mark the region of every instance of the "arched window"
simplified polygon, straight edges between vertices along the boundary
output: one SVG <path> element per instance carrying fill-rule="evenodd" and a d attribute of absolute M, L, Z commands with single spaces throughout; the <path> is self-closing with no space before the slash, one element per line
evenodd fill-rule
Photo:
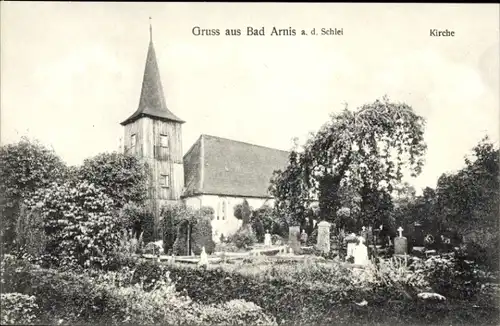
<path fill-rule="evenodd" d="M 227 203 L 225 198 L 223 199 L 222 200 L 222 220 L 226 220 L 227 214 Z"/>

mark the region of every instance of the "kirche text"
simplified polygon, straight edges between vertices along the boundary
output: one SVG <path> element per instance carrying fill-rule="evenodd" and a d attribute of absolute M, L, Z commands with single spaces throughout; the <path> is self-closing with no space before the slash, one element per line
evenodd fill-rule
<path fill-rule="evenodd" d="M 451 31 L 447 29 L 443 30 L 434 29 L 430 29 L 430 36 L 433 37 L 454 37 L 455 35 L 455 31 Z"/>

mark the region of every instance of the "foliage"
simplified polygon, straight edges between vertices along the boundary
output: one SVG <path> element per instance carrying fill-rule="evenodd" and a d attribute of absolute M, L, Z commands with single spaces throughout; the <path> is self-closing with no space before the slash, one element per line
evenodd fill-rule
<path fill-rule="evenodd" d="M 188 229 L 190 229 L 191 239 L 191 246 L 193 253 L 198 254 L 201 252 L 203 245 L 208 254 L 212 253 L 215 247 L 212 237 L 212 229 L 211 222 L 214 217 L 214 210 L 210 207 L 202 207 L 199 209 L 194 209 L 188 206 L 181 204 L 163 206 L 161 212 L 163 233 L 164 239 L 164 245 L 167 253 L 171 248 L 175 255 L 188 255 L 187 249 L 187 237 Z"/>
<path fill-rule="evenodd" d="M 143 232 L 137 236 L 133 230 L 122 230 L 121 238 L 117 247 L 119 250 L 119 252 L 128 255 L 132 255 L 138 253 L 142 248 L 144 243 L 143 236 Z"/>
<path fill-rule="evenodd" d="M 0 288 L 2 289 L 2 293 L 24 293 L 30 289 L 31 285 L 31 277 L 30 273 L 31 269 L 31 263 L 24 259 L 17 259 L 15 256 L 8 254 L 1 256 L 0 263 Z"/>
<path fill-rule="evenodd" d="M 120 210 L 120 219 L 124 225 L 125 230 L 132 230 L 135 234 L 137 236 L 142 234 L 143 239 L 145 243 L 149 242 L 154 241 L 153 235 L 154 233 L 154 218 L 152 213 L 143 205 L 139 205 L 131 202 L 124 205 Z"/>
<path fill-rule="evenodd" d="M 169 271 L 156 264 L 145 263 L 131 268 L 125 267 L 116 272 L 108 272 L 89 270 L 83 273 L 68 271 L 63 272 L 52 269 L 43 269 L 32 265 L 27 271 L 29 286 L 25 287 L 27 295 L 36 297 L 36 303 L 39 307 L 39 321 L 45 324 L 89 324 L 107 324 L 111 325 L 128 324 L 202 325 L 216 325 L 220 324 L 243 325 L 249 324 L 262 325 L 275 325 L 274 319 L 264 314 L 261 308 L 243 300 L 236 300 L 209 305 L 194 302 L 188 297 L 176 291 L 176 287 L 170 276 Z M 9 278 L 15 280 L 19 275 L 19 262 L 9 260 L 6 268 L 9 272 Z"/>
<path fill-rule="evenodd" d="M 24 137 L 18 143 L 5 145 L 0 147 L 0 214 L 2 217 L 2 237 L 4 244 L 4 249 L 11 249 L 15 236 L 15 225 L 20 212 L 20 206 L 23 200 L 30 197 L 37 189 L 46 187 L 53 182 L 63 180 L 66 175 L 66 167 L 63 161 L 51 150 L 45 147 L 38 142 Z"/>
<path fill-rule="evenodd" d="M 273 325 L 277 322 L 285 325 L 320 324 L 324 323 L 344 325 L 373 323 L 374 317 L 381 324 L 495 324 L 494 319 L 498 318 L 498 308 L 493 301 L 469 310 L 473 301 L 458 304 L 449 298 L 446 303 L 429 303 L 402 297 L 402 289 L 415 294 L 403 286 L 410 279 L 417 281 L 419 277 L 411 277 L 411 273 L 419 273 L 424 276 L 432 270 L 425 269 L 425 261 L 408 261 L 408 267 L 400 261 L 386 264 L 388 268 L 368 269 L 364 272 L 342 266 L 306 261 L 300 263 L 261 261 L 240 266 L 233 264 L 205 269 L 183 265 L 164 265 L 146 261 L 137 261 L 135 266 L 125 267 L 114 273 L 88 270 L 84 273 L 66 272 L 32 267 L 26 271 L 26 261 L 10 261 L 2 267 L 2 275 L 9 274 L 9 283 L 25 290 L 10 287 L 9 291 L 24 292 L 28 295 L 35 295 L 41 314 L 41 321 L 49 325 L 60 320 L 66 324 L 106 323 L 111 325 L 144 323 L 188 325 L 249 324 Z M 384 284 L 378 274 L 390 276 L 390 282 Z M 366 299 L 368 304 L 362 308 L 354 304 Z"/>
<path fill-rule="evenodd" d="M 271 240 L 272 244 L 277 245 L 281 245 L 285 242 L 284 241 L 283 237 L 277 234 L 272 234 L 271 236 Z"/>
<path fill-rule="evenodd" d="M 276 208 L 289 215 L 294 224 L 301 221 L 310 199 L 318 195 L 321 218 L 333 222 L 340 228 L 344 227 L 337 218 L 336 213 L 340 207 L 342 188 L 356 192 L 360 197 L 359 204 L 360 218 L 372 224 L 381 222 L 374 219 L 382 217 L 372 217 L 369 212 L 389 209 L 386 197 L 401 180 L 405 169 L 416 175 L 420 173 L 423 163 L 422 156 L 426 149 L 423 137 L 424 119 L 414 113 L 413 109 L 404 103 L 394 103 L 385 98 L 363 106 L 356 111 L 344 110 L 338 114 L 333 114 L 330 121 L 307 141 L 301 153 L 294 149 L 290 155 L 290 163 L 286 170 L 275 173 L 270 188 L 271 193 L 276 199 Z"/>
<path fill-rule="evenodd" d="M 35 314 L 38 308 L 37 304 L 35 302 L 35 297 L 26 295 L 19 293 L 0 293 L 0 321 L 2 325 L 13 324 L 32 324 L 37 319 Z"/>
<path fill-rule="evenodd" d="M 290 225 L 300 225 L 300 224 L 307 209 L 307 200 L 309 194 L 306 187 L 306 183 L 304 182 L 302 166 L 303 165 L 302 158 L 297 152 L 295 149 L 290 152 L 289 159 L 289 163 L 287 167 L 284 171 L 274 171 L 269 190 L 272 196 L 275 197 L 275 205 L 274 207 L 278 216 L 283 216 L 284 218 L 283 224 Z"/>
<path fill-rule="evenodd" d="M 443 255 L 430 258 L 424 261 L 424 265 L 422 269 L 425 273 L 424 277 L 429 280 L 431 287 L 437 292 L 447 297 L 463 299 L 470 299 L 479 294 L 480 288 L 478 269 L 476 265 L 458 257 Z"/>
<path fill-rule="evenodd" d="M 315 324 L 323 323 L 348 325 L 353 324 L 371 324 L 374 318 L 379 318 L 380 322 L 386 321 L 390 324 L 400 324 L 405 320 L 415 324 L 428 323 L 437 324 L 457 314 L 457 310 L 452 310 L 443 304 L 419 302 L 414 299 L 408 299 L 404 293 L 409 292 L 413 297 L 419 288 L 422 273 L 417 271 L 417 266 L 405 268 L 406 272 L 399 271 L 402 265 L 390 264 L 381 272 L 374 269 L 363 271 L 348 268 L 339 264 L 331 265 L 315 262 L 296 263 L 256 261 L 255 266 L 253 263 L 241 265 L 231 264 L 207 269 L 178 265 L 164 266 L 146 262 L 137 268 L 135 278 L 145 277 L 144 283 L 152 282 L 159 277 L 164 269 L 170 271 L 170 275 L 176 282 L 176 288 L 180 290 L 185 289 L 190 297 L 195 301 L 206 304 L 222 303 L 234 299 L 240 299 L 253 302 L 263 308 L 264 312 L 275 316 L 280 324 L 304 324 L 309 321 Z M 367 299 L 368 305 L 362 309 L 353 304 Z M 380 275 L 393 275 L 388 283 L 382 282 Z M 476 322 L 475 317 L 469 316 L 462 323 Z M 492 315 L 498 312 L 492 305 L 489 318 L 491 324 Z M 412 290 L 412 283 L 418 288 Z M 420 275 L 410 276 L 416 273 Z"/>
<path fill-rule="evenodd" d="M 177 256 L 183 256 L 190 255 L 190 252 L 188 252 L 188 240 L 187 236 L 188 232 L 191 233 L 192 227 L 188 220 L 182 220 L 184 221 L 180 221 L 177 225 L 177 233 L 175 241 L 173 245 L 172 250 L 173 254 Z"/>
<path fill-rule="evenodd" d="M 144 253 L 147 254 L 155 255 L 159 255 L 164 253 L 164 248 L 157 242 L 151 242 L 147 243 L 143 250 Z"/>
<path fill-rule="evenodd" d="M 113 152 L 114 153 L 102 153 L 94 157 L 84 160 L 83 165 L 79 168 L 78 175 L 79 179 L 95 185 L 102 188 L 105 194 L 112 199 L 116 208 L 122 208 L 126 203 L 133 202 L 139 204 L 144 203 L 147 195 L 147 173 L 146 166 L 136 157 Z"/>
<path fill-rule="evenodd" d="M 259 219 L 261 218 L 254 218 L 251 225 L 254 233 L 256 236 L 257 242 L 264 242 L 265 236 L 265 230 L 262 221 Z"/>
<path fill-rule="evenodd" d="M 236 247 L 237 246 L 230 242 L 220 242 L 215 245 L 215 247 L 214 251 L 217 252 L 236 252 L 240 251 L 240 249 Z"/>
<path fill-rule="evenodd" d="M 315 245 L 317 244 L 318 230 L 316 227 L 311 233 L 307 240 L 307 244 L 308 246 Z"/>
<path fill-rule="evenodd" d="M 176 222 L 175 224 L 176 215 L 173 210 L 171 206 L 163 206 L 160 213 L 161 223 L 161 228 L 163 235 L 164 252 L 167 253 L 172 250 L 176 239 Z"/>
<path fill-rule="evenodd" d="M 45 234 L 43 219 L 39 209 L 36 208 L 32 209 L 26 209 L 25 205 L 22 204 L 16 227 L 16 252 L 18 255 L 24 253 L 34 258 L 40 257 L 44 254 L 47 237 Z"/>
<path fill-rule="evenodd" d="M 395 202 L 395 219 L 404 229 L 411 230 L 412 223 L 417 222 L 423 224 L 424 232 L 432 234 L 437 241 L 436 245 L 440 246 L 439 241 L 441 235 L 445 235 L 451 239 L 453 245 L 457 246 L 461 241 L 466 245 L 469 259 L 477 261 L 496 270 L 500 261 L 497 248 L 500 238 L 498 219 L 500 206 L 499 151 L 486 136 L 472 150 L 472 155 L 465 158 L 465 167 L 455 173 L 442 175 L 438 180 L 436 189 L 425 188 L 422 195 L 415 196 L 414 191 L 407 186 Z"/>
<path fill-rule="evenodd" d="M 250 223 L 250 221 L 252 214 L 252 209 L 249 205 L 248 201 L 244 198 L 243 203 L 234 206 L 234 215 L 237 219 L 242 220 L 242 225 L 246 225 Z"/>
<path fill-rule="evenodd" d="M 196 222 L 193 226 L 192 231 L 192 250 L 195 255 L 200 255 L 204 246 L 207 254 L 212 254 L 215 248 L 215 243 L 212 237 L 212 228 L 211 221 L 213 217 L 209 216 L 201 216 Z M 210 213 L 208 210 L 206 213 Z"/>
<path fill-rule="evenodd" d="M 237 232 L 229 237 L 229 242 L 233 243 L 238 249 L 247 249 L 249 248 L 257 242 L 257 239 L 255 234 L 251 226 L 249 225 L 245 225 L 247 226 L 242 226 Z"/>
<path fill-rule="evenodd" d="M 111 209 L 113 204 L 112 200 L 107 197 L 101 189 L 82 181 L 74 186 L 68 183 L 59 185 L 54 183 L 47 188 L 35 192 L 32 197 L 26 200 L 28 207 L 38 208 L 43 218 L 46 235 L 48 236 L 47 251 L 54 258 L 56 265 L 105 266 L 119 241 L 122 228 L 116 215 Z"/>
<path fill-rule="evenodd" d="M 273 207 L 269 206 L 268 204 L 264 204 L 259 208 L 253 211 L 252 218 L 252 222 L 254 231 L 259 238 L 263 239 L 258 241 L 263 241 L 265 233 L 267 231 L 272 234 L 278 234 L 282 236 L 286 236 L 288 232 L 286 225 L 284 225 L 282 220 L 276 214 L 276 212 Z"/>

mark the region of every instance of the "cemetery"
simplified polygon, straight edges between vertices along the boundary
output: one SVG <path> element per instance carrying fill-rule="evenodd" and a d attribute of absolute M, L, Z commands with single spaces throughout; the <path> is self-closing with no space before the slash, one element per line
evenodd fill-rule
<path fill-rule="evenodd" d="M 398 162 L 351 145 L 351 140 L 364 137 L 366 126 L 371 124 L 376 135 L 379 115 L 372 115 L 370 110 L 398 111 L 398 107 L 386 102 L 376 102 L 368 109 L 360 110 L 356 121 L 367 119 L 361 132 L 351 121 L 352 116 L 346 112 L 333 116 L 331 124 L 354 126 L 348 139 L 343 128 L 322 129 L 302 151 L 291 151 L 289 164 L 284 171 L 276 171 L 270 181 L 270 192 L 276 201 L 274 207 L 251 207 L 245 198 L 241 204 L 241 225 L 235 233 L 217 239 L 212 227 L 215 212 L 209 207 L 191 208 L 180 203 L 162 206 L 157 224 L 146 204 L 145 181 L 148 177 L 146 168 L 137 157 L 114 153 L 103 153 L 88 159 L 79 167 L 69 167 L 51 150 L 36 142 L 24 139 L 18 143 L 2 146 L 0 152 L 0 192 L 9 195 L 2 198 L 2 212 L 6 226 L 2 231 L 1 282 L 1 324 L 62 324 L 263 325 L 382 325 L 389 324 L 434 325 L 438 324 L 497 325 L 499 321 L 498 294 L 498 210 L 499 206 L 498 149 L 486 139 L 473 148 L 472 157 L 458 173 L 441 176 L 435 189 L 427 187 L 419 196 L 394 173 L 381 167 L 381 163 Z M 416 142 L 395 143 L 402 150 L 416 154 L 422 141 L 417 118 L 410 111 L 408 121 L 417 131 L 394 124 Z M 385 179 L 390 186 L 373 185 L 379 179 Z M 324 157 L 326 147 L 335 155 Z M 315 204 L 308 196 L 315 193 Z"/>

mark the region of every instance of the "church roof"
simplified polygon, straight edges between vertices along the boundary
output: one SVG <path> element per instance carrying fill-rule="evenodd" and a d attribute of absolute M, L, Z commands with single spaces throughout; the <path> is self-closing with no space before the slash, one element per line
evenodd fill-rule
<path fill-rule="evenodd" d="M 167 107 L 162 85 L 157 60 L 151 34 L 147 55 L 139 104 L 138 108 L 131 116 L 121 123 L 121 125 L 125 125 L 134 121 L 143 116 L 147 116 L 158 119 L 183 123 L 185 122 L 179 118 L 170 111 Z"/>
<path fill-rule="evenodd" d="M 201 135 L 184 157 L 185 188 L 184 197 L 203 194 L 223 195 L 245 197 L 271 198 L 268 189 L 272 175 L 275 170 L 284 170 L 288 163 L 288 156 L 289 152 L 218 137 L 206 135 Z"/>

